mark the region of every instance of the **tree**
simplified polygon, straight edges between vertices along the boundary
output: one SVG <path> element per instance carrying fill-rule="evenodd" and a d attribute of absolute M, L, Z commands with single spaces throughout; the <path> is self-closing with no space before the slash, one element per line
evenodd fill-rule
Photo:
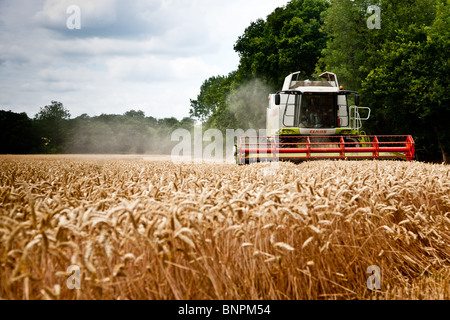
<path fill-rule="evenodd" d="M 376 120 L 373 125 L 379 133 L 387 127 L 391 133 L 411 133 L 415 138 L 419 155 L 425 160 L 437 161 L 436 154 L 441 154 L 442 162 L 449 163 L 450 147 L 450 128 L 448 124 L 450 117 L 450 100 L 448 90 L 450 83 L 448 77 L 450 73 L 449 54 L 450 50 L 448 5 L 439 2 L 436 8 L 436 19 L 430 27 L 412 25 L 406 30 L 397 30 L 395 39 L 385 43 L 380 51 L 378 66 L 372 70 L 363 83 L 363 93 L 370 98 L 366 103 L 372 107 L 376 116 Z"/>
<path fill-rule="evenodd" d="M 143 111 L 129 110 L 122 115 L 112 114 L 101 114 L 100 116 L 90 117 L 83 115 L 71 120 L 71 127 L 70 136 L 65 145 L 67 151 L 79 153 L 170 153 L 172 147 L 172 142 L 170 141 L 171 131 L 178 127 L 189 128 L 193 120 L 186 117 L 181 121 L 173 117 L 161 119 L 157 119 L 153 117 L 146 117 Z"/>
<path fill-rule="evenodd" d="M 323 29 L 329 36 L 326 48 L 316 68 L 317 72 L 327 70 L 337 73 L 341 85 L 349 89 L 362 91 L 362 105 L 371 107 L 372 111 L 371 121 L 365 124 L 367 132 L 374 134 L 411 134 L 415 138 L 417 155 L 420 159 L 436 161 L 440 153 L 443 160 L 448 162 L 449 145 L 450 137 L 445 119 L 449 118 L 448 86 L 449 50 L 448 43 L 449 17 L 448 0 L 401 0 L 397 1 L 383 0 L 374 1 L 362 0 L 333 0 L 329 8 L 324 15 L 325 21 Z M 367 20 L 372 13 L 366 11 L 370 5 L 377 5 L 381 10 L 381 29 L 368 29 Z"/>
<path fill-rule="evenodd" d="M 278 8 L 268 16 L 266 21 L 259 19 L 251 24 L 237 40 L 234 49 L 240 55 L 240 62 L 237 73 L 240 82 L 245 82 L 255 77 L 267 81 L 271 86 L 280 87 L 286 75 L 296 71 L 301 71 L 304 77 L 310 77 L 314 72 L 317 61 L 326 45 L 326 34 L 319 29 L 323 23 L 321 14 L 329 7 L 328 1 L 322 0 L 293 0 L 284 7 Z"/>
<path fill-rule="evenodd" d="M 61 102 L 51 101 L 51 104 L 39 109 L 41 110 L 36 114 L 35 119 L 39 127 L 42 134 L 42 138 L 48 141 L 47 149 L 49 153 L 64 152 L 64 143 L 67 136 L 67 122 L 70 118 L 70 114 L 69 110 L 65 108 Z"/>
<path fill-rule="evenodd" d="M 373 34 L 379 34 L 380 30 L 369 30 L 366 25 L 366 1 L 358 0 L 353 1 L 343 0 L 333 0 L 327 11 L 323 15 L 325 21 L 321 29 L 329 35 L 326 46 L 323 50 L 317 66 L 317 73 L 325 71 L 329 71 L 337 73 L 340 84 L 357 91 L 361 85 L 361 80 L 367 75 L 361 71 L 361 67 L 366 63 L 370 54 L 367 49 L 367 43 L 366 39 L 369 31 Z"/>
<path fill-rule="evenodd" d="M 69 138 L 66 144 L 66 148 L 67 152 L 84 154 L 89 153 L 101 153 L 106 154 L 119 152 L 116 149 L 117 144 L 115 136 L 111 126 L 106 123 L 101 121 L 97 118 L 81 120 L 76 118 Z"/>
<path fill-rule="evenodd" d="M 227 103 L 227 96 L 233 91 L 236 84 L 236 72 L 232 72 L 225 76 L 214 76 L 204 81 L 200 89 L 200 93 L 195 101 L 191 99 L 191 107 L 189 112 L 191 117 L 202 121 L 204 125 L 204 129 L 215 128 L 221 130 L 238 127 L 237 121 Z"/>
<path fill-rule="evenodd" d="M 213 76 L 204 81 L 200 88 L 200 93 L 195 100 L 190 99 L 190 105 L 191 105 L 189 113 L 191 117 L 196 118 L 203 122 L 205 121 L 218 110 L 225 107 L 226 97 L 231 90 L 234 75 L 231 74 L 227 76 Z"/>
<path fill-rule="evenodd" d="M 154 128 L 155 127 L 158 125 L 158 119 L 155 118 L 151 116 L 147 116 L 149 117 L 146 117 L 146 124 L 149 126 Z"/>
<path fill-rule="evenodd" d="M 193 130 L 195 124 L 195 120 L 193 118 L 189 117 L 185 117 L 171 128 L 173 129 L 173 130 L 181 128 L 184 129 L 191 131 Z"/>
<path fill-rule="evenodd" d="M 165 128 L 170 129 L 174 128 L 178 123 L 179 122 L 177 118 L 173 117 L 170 117 L 168 118 L 159 119 L 158 121 L 158 125 Z"/>
<path fill-rule="evenodd" d="M 42 144 L 41 140 L 37 132 L 32 120 L 28 117 L 26 113 L 15 113 L 11 111 L 6 111 L 0 110 L 0 141 L 3 141 L 0 145 L 0 153 L 19 154 L 35 153 L 40 151 Z"/>
<path fill-rule="evenodd" d="M 331 5 L 323 14 L 324 22 L 322 29 L 328 36 L 328 41 L 316 68 L 316 72 L 329 71 L 336 73 L 341 84 L 352 90 L 359 90 L 363 81 L 370 72 L 377 67 L 380 56 L 380 50 L 385 42 L 395 39 L 397 30 L 407 30 L 411 24 L 418 26 L 431 25 L 435 17 L 436 3 L 441 0 L 400 0 L 396 1 L 386 0 L 371 1 L 367 0 L 332 0 Z M 367 20 L 373 14 L 367 10 L 372 5 L 377 5 L 381 11 L 381 29 L 368 29 Z"/>
<path fill-rule="evenodd" d="M 141 119 L 145 118 L 145 114 L 142 110 L 134 111 L 136 110 L 131 110 L 124 113 L 124 116 L 139 119 Z"/>

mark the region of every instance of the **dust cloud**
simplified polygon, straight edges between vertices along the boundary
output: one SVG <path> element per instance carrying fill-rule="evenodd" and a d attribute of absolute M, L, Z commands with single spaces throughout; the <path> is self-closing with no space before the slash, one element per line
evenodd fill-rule
<path fill-rule="evenodd" d="M 274 89 L 264 81 L 259 79 L 254 79 L 241 85 L 231 92 L 227 98 L 227 104 L 229 105 L 230 111 L 234 114 L 236 119 L 238 119 L 241 128 L 245 130 L 250 129 L 260 130 L 266 128 L 266 111 L 268 104 L 268 98 L 269 94 L 274 92 Z"/>

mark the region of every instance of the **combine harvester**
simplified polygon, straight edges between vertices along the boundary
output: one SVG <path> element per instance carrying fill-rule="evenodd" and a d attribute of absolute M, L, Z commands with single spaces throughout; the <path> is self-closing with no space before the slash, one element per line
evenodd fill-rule
<path fill-rule="evenodd" d="M 414 141 L 410 135 L 404 136 L 368 136 L 362 130 L 362 121 L 370 119 L 370 109 L 366 107 L 359 107 L 360 96 L 357 92 L 346 90 L 339 86 L 335 73 L 325 72 L 319 76 L 319 81 L 298 81 L 300 72 L 295 72 L 286 77 L 281 91 L 269 96 L 269 105 L 267 109 L 266 128 L 267 136 L 239 137 L 236 153 L 236 160 L 238 164 L 245 164 L 264 161 L 291 161 L 296 162 L 320 159 L 401 159 L 412 161 L 415 155 Z M 349 106 L 348 99 L 354 100 L 354 105 Z"/>

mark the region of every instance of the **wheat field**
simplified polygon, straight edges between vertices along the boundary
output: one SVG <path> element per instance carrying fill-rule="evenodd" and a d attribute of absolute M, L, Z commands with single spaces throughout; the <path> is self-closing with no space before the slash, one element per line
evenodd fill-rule
<path fill-rule="evenodd" d="M 152 299 L 238 300 L 369 299 L 450 299 L 450 171 L 448 165 L 393 161 L 312 161 L 296 165 L 291 163 L 238 165 L 210 163 L 196 164 L 172 162 L 168 159 L 138 157 L 0 156 L 0 299 Z M 367 272 L 370 265 L 379 267 L 378 288 L 368 289 L 367 280 L 374 275 Z"/>

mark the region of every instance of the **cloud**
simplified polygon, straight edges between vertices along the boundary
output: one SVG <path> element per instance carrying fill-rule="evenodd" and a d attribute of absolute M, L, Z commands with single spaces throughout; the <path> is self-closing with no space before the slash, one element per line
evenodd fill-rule
<path fill-rule="evenodd" d="M 157 31 L 158 21 L 149 21 L 143 17 L 136 9 L 138 8 L 138 1 L 104 0 L 47 0 L 42 9 L 35 14 L 33 18 L 38 25 L 53 31 L 65 37 L 100 37 L 121 38 L 131 36 L 135 37 L 148 32 L 149 28 L 154 27 L 153 31 Z M 73 30 L 67 27 L 67 22 L 72 20 L 75 15 L 80 22 L 80 30 Z M 158 2 L 151 1 L 148 4 L 151 11 L 158 11 Z M 74 6 L 78 11 L 71 10 Z"/>
<path fill-rule="evenodd" d="M 119 80 L 132 81 L 151 82 L 158 81 L 163 82 L 168 80 L 169 74 L 169 67 L 166 61 L 154 56 L 132 57 L 121 56 L 123 57 L 112 58 L 106 62 L 111 77 Z"/>
<path fill-rule="evenodd" d="M 199 33 L 202 29 L 196 27 L 193 31 L 191 17 L 195 14 L 197 27 L 201 24 L 203 16 L 196 15 L 196 11 L 190 6 L 186 6 L 189 1 L 183 4 L 179 0 L 171 1 L 153 1 L 135 0 L 131 1 L 121 0 L 46 0 L 42 10 L 38 11 L 33 18 L 37 25 L 49 29 L 63 37 L 78 38 L 88 38 L 93 37 L 119 39 L 139 39 L 151 37 L 165 36 L 170 38 L 177 37 L 183 33 L 182 39 L 186 39 L 186 34 Z M 67 27 L 67 20 L 71 21 L 75 16 L 80 19 L 80 30 L 73 30 Z M 74 7 L 78 8 L 76 12 L 70 9 Z"/>
<path fill-rule="evenodd" d="M 181 57 L 173 59 L 169 59 L 157 56 L 148 55 L 137 57 L 119 57 L 110 59 L 106 63 L 111 77 L 119 80 L 145 82 L 157 82 L 180 81 L 177 87 L 186 85 L 186 81 L 194 78 L 201 74 L 214 74 L 220 71 L 217 66 L 212 66 L 206 63 L 201 59 L 197 57 Z"/>
<path fill-rule="evenodd" d="M 131 108 L 144 110 L 147 115 L 158 117 L 176 117 L 180 119 L 189 114 L 189 99 L 195 98 L 203 81 L 213 75 L 226 74 L 236 69 L 239 61 L 238 55 L 233 51 L 233 44 L 251 22 L 259 18 L 264 18 L 278 6 L 286 5 L 287 0 L 136 0 L 0 0 L 0 109 L 6 108 L 33 116 L 53 99 L 67 105 L 73 117 L 85 113 L 92 115 L 103 113 L 123 113 Z M 80 7 L 81 30 L 70 30 L 65 23 L 71 14 L 66 8 L 73 5 Z"/>

